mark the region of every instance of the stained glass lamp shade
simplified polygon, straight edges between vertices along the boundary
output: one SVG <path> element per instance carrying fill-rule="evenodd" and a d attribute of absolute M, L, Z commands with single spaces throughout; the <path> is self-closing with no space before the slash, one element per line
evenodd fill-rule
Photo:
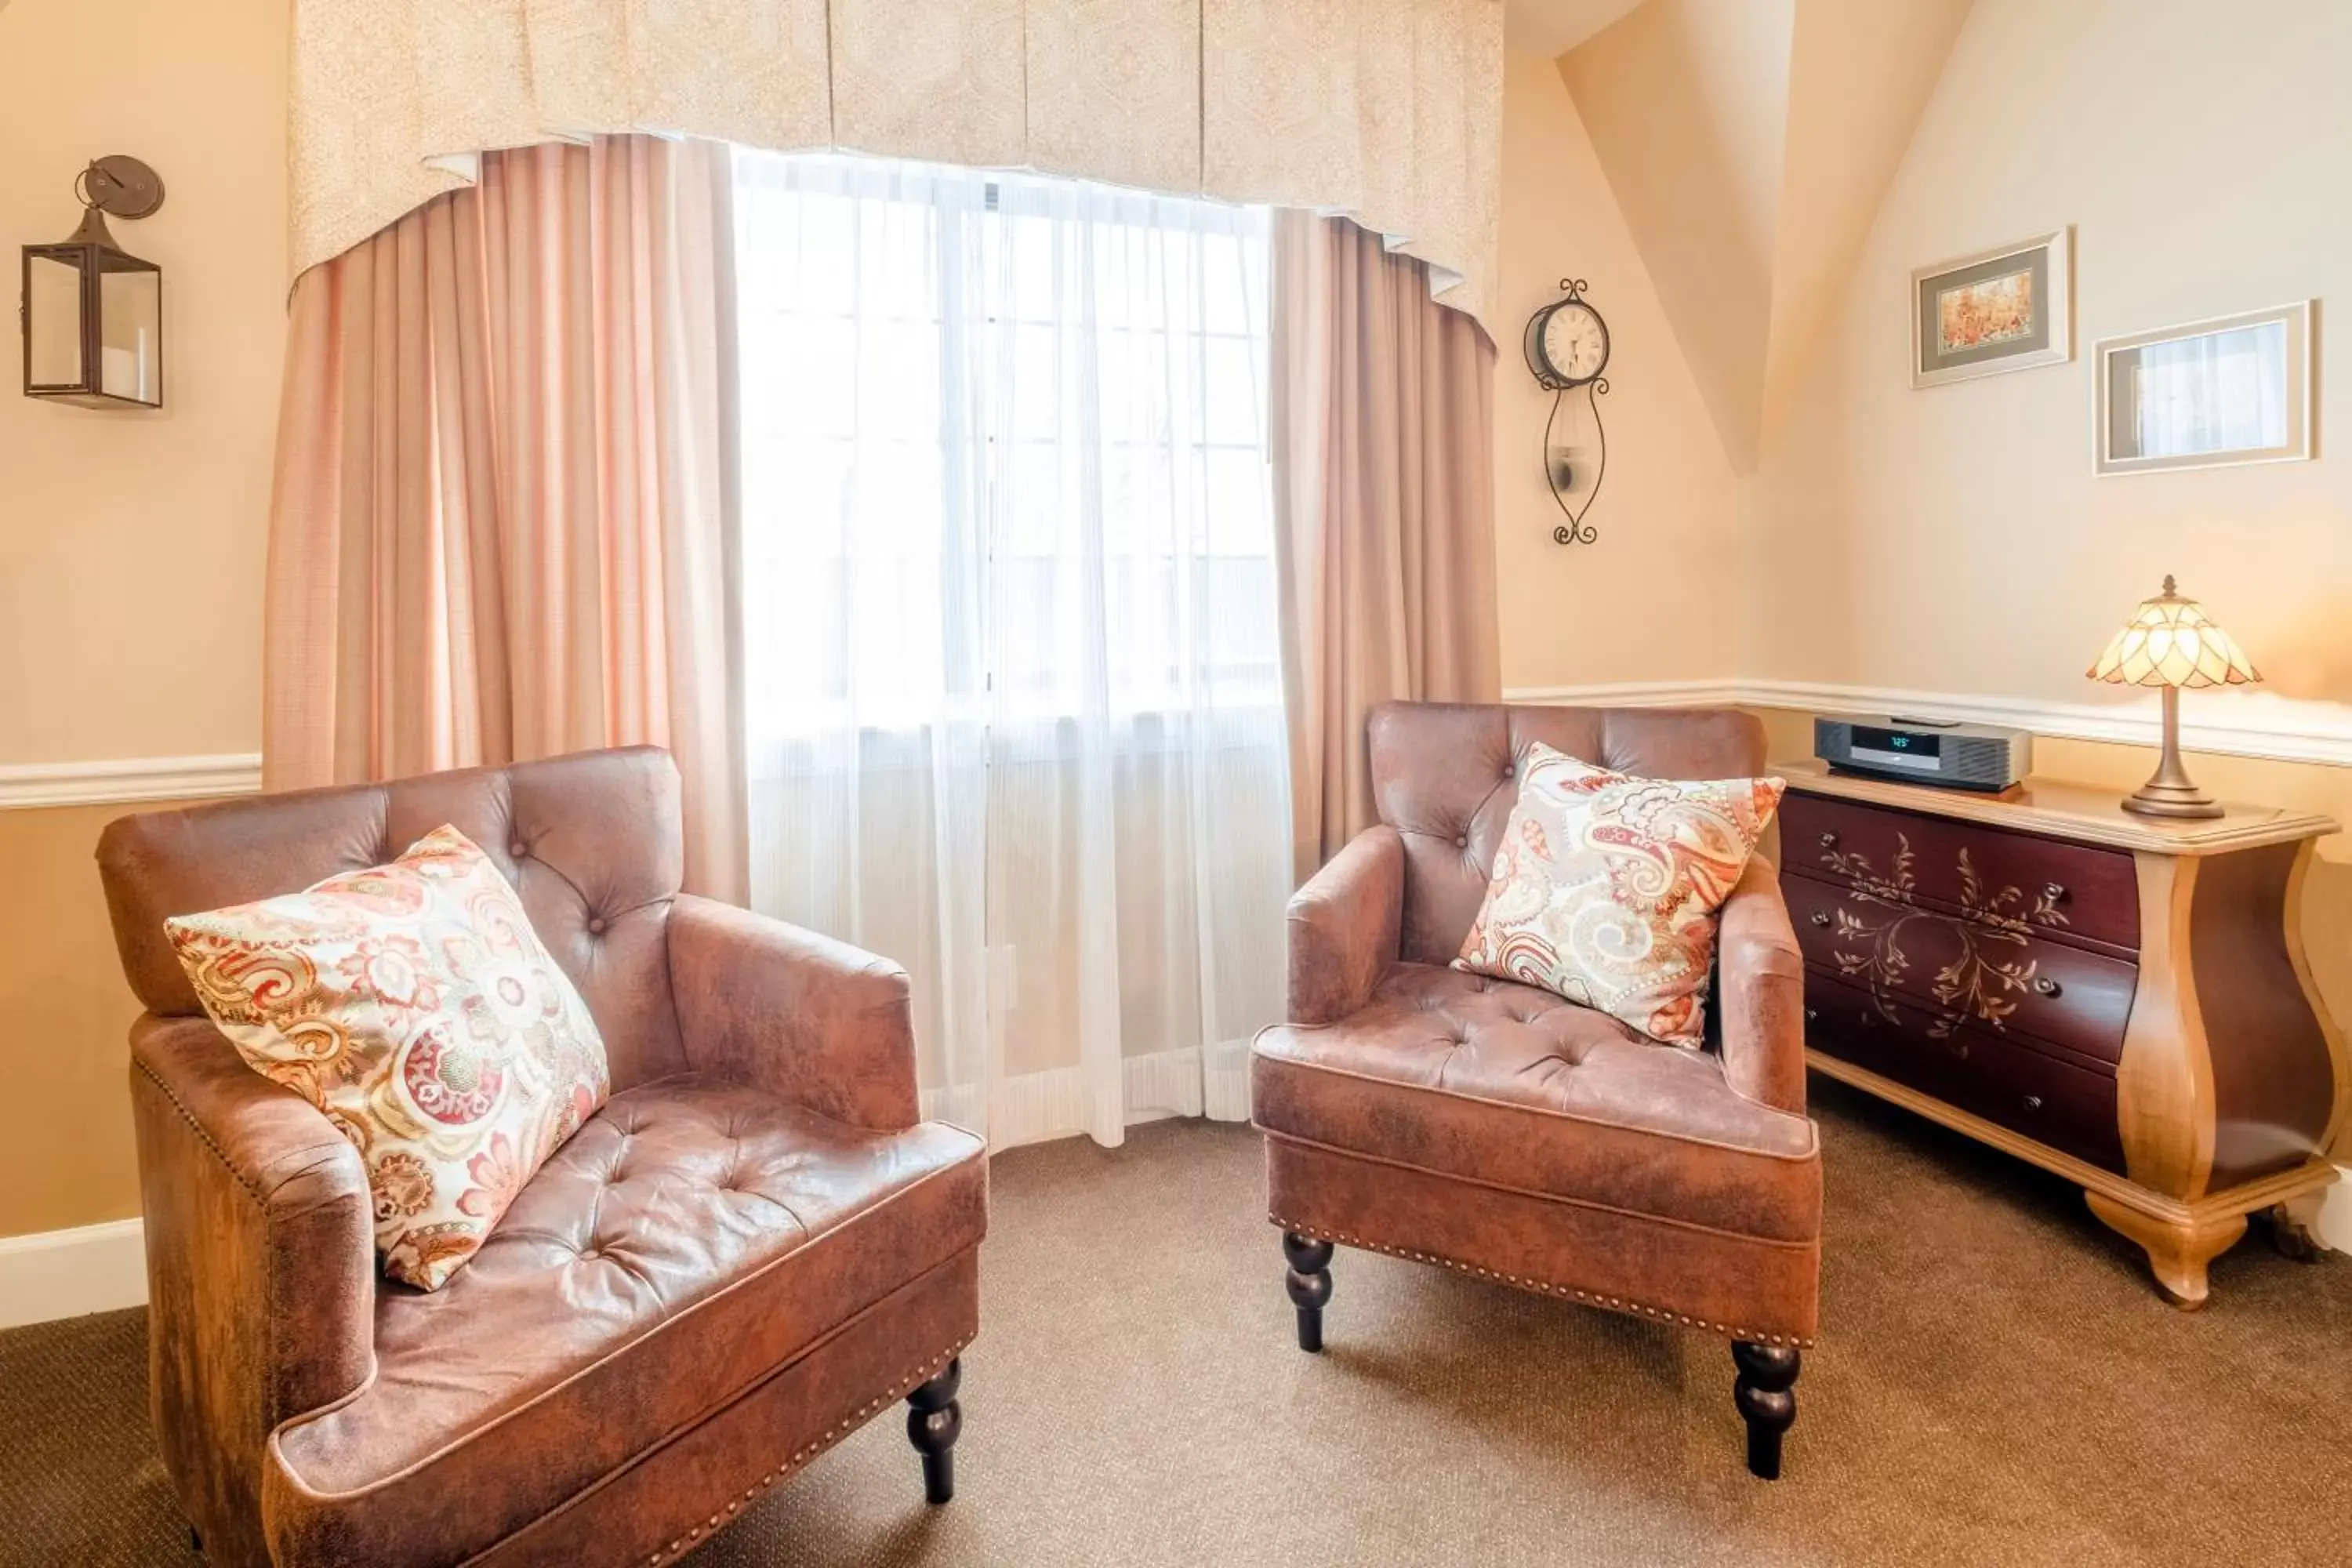
<path fill-rule="evenodd" d="M 2180 688 L 2249 684 L 2262 679 L 2230 634 L 2211 621 L 2199 604 L 2178 594 L 2173 577 L 2166 576 L 2161 595 L 2144 601 L 2087 672 L 2089 678 L 2102 682 L 2161 688 L 2163 700 L 2163 748 L 2158 768 L 2146 785 L 2124 802 L 2126 809 L 2147 815 L 2189 817 L 2219 816 L 2223 810 L 2189 780 L 2178 753 L 2179 691 Z"/>

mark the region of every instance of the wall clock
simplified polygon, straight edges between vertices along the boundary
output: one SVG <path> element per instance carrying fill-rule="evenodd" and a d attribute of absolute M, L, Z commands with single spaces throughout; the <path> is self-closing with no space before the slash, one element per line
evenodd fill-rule
<path fill-rule="evenodd" d="M 1540 385 L 1556 394 L 1543 437 L 1544 476 L 1565 521 L 1552 530 L 1555 543 L 1594 542 L 1598 531 L 1585 521 L 1606 471 L 1606 437 L 1596 399 L 1610 390 L 1605 374 L 1612 349 L 1606 320 L 1583 298 L 1587 286 L 1583 279 L 1562 279 L 1563 297 L 1538 309 L 1529 320 L 1523 344 L 1528 364 Z M 1571 392 L 1583 391 L 1592 420 L 1599 457 L 1581 506 L 1572 506 L 1569 498 L 1576 475 L 1566 451 L 1553 447 L 1553 433 L 1562 402 Z"/>

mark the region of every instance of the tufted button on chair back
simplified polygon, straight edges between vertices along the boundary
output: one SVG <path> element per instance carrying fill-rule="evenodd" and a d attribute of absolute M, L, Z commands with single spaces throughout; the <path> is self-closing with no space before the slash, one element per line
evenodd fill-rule
<path fill-rule="evenodd" d="M 513 883 L 541 940 L 579 988 L 604 1039 L 614 1091 L 686 1068 L 667 968 L 667 918 L 684 875 L 679 778 L 667 752 L 641 746 L 375 784 L 295 792 L 123 818 L 107 828 L 97 852 L 126 974 L 142 1004 L 159 1016 L 200 1015 L 201 1007 L 162 927 L 165 919 L 299 890 L 333 874 L 385 863 L 436 827 L 451 824 L 481 847 Z"/>
<path fill-rule="evenodd" d="M 1585 708 L 1394 702 L 1375 706 L 1366 721 L 1375 806 L 1382 822 L 1400 830 L 1406 855 L 1401 956 L 1404 961 L 1444 964 L 1455 957 L 1481 904 L 1514 801 L 1528 747 L 1536 741 L 1594 765 L 1643 777 L 1703 779 L 1756 777 L 1765 761 L 1764 729 L 1754 716 L 1736 710 Z"/>

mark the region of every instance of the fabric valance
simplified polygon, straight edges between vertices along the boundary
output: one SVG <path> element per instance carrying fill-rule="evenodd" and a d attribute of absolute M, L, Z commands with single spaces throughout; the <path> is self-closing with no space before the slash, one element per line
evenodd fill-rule
<path fill-rule="evenodd" d="M 296 0 L 290 105 L 291 247 L 297 273 L 355 246 L 436 195 L 474 182 L 479 152 L 625 131 L 707 137 L 779 150 L 835 149 L 984 167 L 1018 167 L 1161 191 L 1343 213 L 1431 266 L 1433 293 L 1488 326 L 1498 261 L 1503 0 Z"/>

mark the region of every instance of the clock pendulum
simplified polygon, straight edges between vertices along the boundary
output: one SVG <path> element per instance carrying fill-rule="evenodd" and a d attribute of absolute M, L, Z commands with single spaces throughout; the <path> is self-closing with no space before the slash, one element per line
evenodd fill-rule
<path fill-rule="evenodd" d="M 1565 520 L 1552 531 L 1556 544 L 1595 542 L 1598 531 L 1585 521 L 1605 475 L 1608 446 L 1596 398 L 1610 390 L 1604 373 L 1612 353 L 1608 327 L 1600 313 L 1582 298 L 1588 285 L 1580 279 L 1562 279 L 1559 285 L 1565 296 L 1538 310 L 1528 323 L 1524 343 L 1527 361 L 1539 384 L 1556 395 L 1545 428 L 1543 448 L 1545 479 Z M 1580 506 L 1571 506 L 1569 497 L 1573 477 L 1565 462 L 1555 463 L 1551 437 L 1563 399 L 1577 388 L 1585 392 L 1600 454 L 1591 483 Z"/>

